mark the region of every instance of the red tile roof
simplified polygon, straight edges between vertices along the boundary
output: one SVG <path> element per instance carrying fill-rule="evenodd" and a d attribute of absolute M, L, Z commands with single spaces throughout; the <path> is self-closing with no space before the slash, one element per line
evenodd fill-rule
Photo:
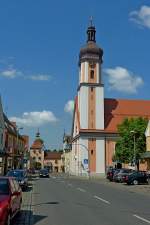
<path fill-rule="evenodd" d="M 104 101 L 104 112 L 105 130 L 107 132 L 117 132 L 117 125 L 122 123 L 125 118 L 132 118 L 141 117 L 150 119 L 150 101 L 148 100 L 136 100 L 118 99 L 107 99 L 107 97 Z"/>
<path fill-rule="evenodd" d="M 43 143 L 41 139 L 36 139 L 33 143 L 30 149 L 42 149 L 43 147 Z"/>
<path fill-rule="evenodd" d="M 61 157 L 62 153 L 58 152 L 45 152 L 45 154 L 44 159 L 46 160 L 50 159 L 49 160 L 51 159 L 52 160 L 58 159 L 57 160 L 61 159 Z"/>

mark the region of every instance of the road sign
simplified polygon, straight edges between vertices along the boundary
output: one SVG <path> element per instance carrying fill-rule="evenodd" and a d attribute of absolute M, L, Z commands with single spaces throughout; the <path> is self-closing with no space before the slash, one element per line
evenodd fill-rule
<path fill-rule="evenodd" d="M 84 159 L 84 164 L 88 164 L 88 159 Z"/>

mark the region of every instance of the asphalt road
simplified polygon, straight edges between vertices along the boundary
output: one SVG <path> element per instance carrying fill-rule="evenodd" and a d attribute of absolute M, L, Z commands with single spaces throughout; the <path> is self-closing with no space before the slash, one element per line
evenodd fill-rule
<path fill-rule="evenodd" d="M 40 225 L 143 225 L 150 224 L 150 197 L 136 193 L 128 191 L 105 185 L 101 182 L 102 183 L 91 182 L 86 180 L 74 179 L 70 179 L 63 177 L 53 177 L 51 178 L 43 178 L 36 181 L 33 196 L 33 210 L 34 219 L 33 224 Z"/>

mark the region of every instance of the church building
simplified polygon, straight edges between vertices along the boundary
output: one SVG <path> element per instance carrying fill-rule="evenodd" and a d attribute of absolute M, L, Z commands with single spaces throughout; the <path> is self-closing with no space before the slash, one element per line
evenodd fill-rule
<path fill-rule="evenodd" d="M 118 124 L 122 123 L 125 118 L 132 118 L 141 117 L 150 119 L 150 101 L 142 100 L 113 99 L 104 97 L 104 85 L 102 79 L 102 73 L 103 51 L 96 43 L 96 30 L 91 20 L 91 22 L 87 30 L 87 42 L 85 46 L 80 49 L 79 58 L 79 82 L 77 91 L 77 95 L 75 98 L 75 103 L 73 119 L 72 134 L 72 144 L 70 168 L 71 174 L 78 175 L 86 175 L 90 170 L 90 174 L 94 176 L 100 176 L 105 174 L 107 166 L 112 165 L 112 158 L 114 154 L 116 141 L 119 135 L 117 129 Z"/>

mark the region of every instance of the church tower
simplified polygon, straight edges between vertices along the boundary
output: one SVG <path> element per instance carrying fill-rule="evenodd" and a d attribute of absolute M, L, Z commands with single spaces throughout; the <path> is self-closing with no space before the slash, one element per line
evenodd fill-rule
<path fill-rule="evenodd" d="M 101 68 L 103 52 L 103 50 L 97 46 L 96 41 L 96 31 L 95 27 L 92 23 L 92 20 L 87 30 L 87 43 L 85 47 L 81 48 L 79 56 L 79 79 L 78 96 L 79 102 L 80 124 L 80 128 L 83 129 L 104 129 L 104 88 L 102 83 Z"/>
<path fill-rule="evenodd" d="M 79 79 L 78 92 L 77 96 L 75 100 L 75 106 L 73 124 L 72 134 L 73 138 L 72 149 L 72 165 L 74 165 L 71 170 L 75 171 L 75 174 L 80 173 L 84 173 L 86 169 L 90 171 L 91 174 L 105 174 L 105 154 L 104 137 L 100 137 L 98 134 L 104 130 L 104 86 L 102 80 L 101 67 L 102 63 L 103 51 L 96 43 L 96 29 L 91 20 L 87 30 L 87 42 L 85 46 L 80 49 L 79 58 Z"/>

